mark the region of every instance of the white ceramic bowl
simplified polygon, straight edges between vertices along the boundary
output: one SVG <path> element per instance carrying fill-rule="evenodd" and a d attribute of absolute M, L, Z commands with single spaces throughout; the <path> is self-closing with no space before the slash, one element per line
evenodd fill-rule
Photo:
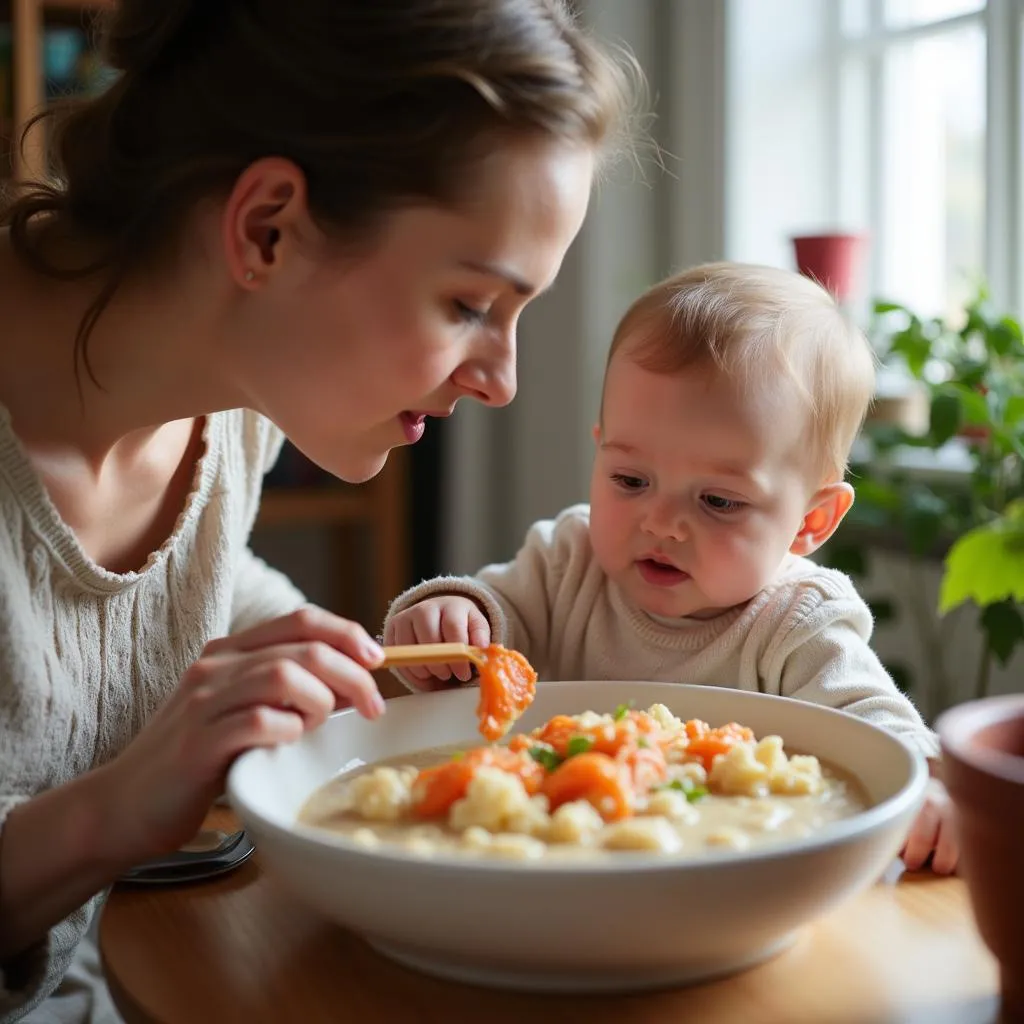
<path fill-rule="evenodd" d="M 716 852 L 691 860 L 673 860 L 651 854 L 630 854 L 613 863 L 556 864 L 418 857 L 413 852 L 368 850 L 346 839 L 296 824 L 297 811 L 314 789 L 357 759 L 366 763 L 436 745 L 472 743 L 477 691 L 464 689 L 393 699 L 384 718 L 370 723 L 349 710 L 332 716 L 322 727 L 290 745 L 245 753 L 232 767 L 228 782 L 229 798 L 254 839 L 262 865 L 307 905 L 361 935 L 382 953 L 409 966 L 443 977 L 503 987 L 555 991 L 623 991 L 693 982 L 754 965 L 790 945 L 802 926 L 878 879 L 895 856 L 923 798 L 928 772 L 923 758 L 890 734 L 843 713 L 783 698 L 710 687 L 630 682 L 544 682 L 519 728 L 530 730 L 557 713 L 606 712 L 630 698 L 639 709 L 660 701 L 683 719 L 697 717 L 716 725 L 735 720 L 752 727 L 756 735 L 781 734 L 788 749 L 814 754 L 859 777 L 873 802 L 869 810 L 800 840 L 743 852 Z"/>

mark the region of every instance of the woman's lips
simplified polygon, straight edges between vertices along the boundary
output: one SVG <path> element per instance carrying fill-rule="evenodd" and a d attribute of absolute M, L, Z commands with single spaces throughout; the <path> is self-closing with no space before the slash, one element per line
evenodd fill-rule
<path fill-rule="evenodd" d="M 679 584 L 689 579 L 689 574 L 668 563 L 651 558 L 644 558 L 636 562 L 637 569 L 644 581 L 651 585 L 661 587 L 671 587 Z"/>
<path fill-rule="evenodd" d="M 425 429 L 426 414 L 406 411 L 400 414 L 398 418 L 402 426 L 407 443 L 413 444 L 420 440 L 424 433 Z"/>

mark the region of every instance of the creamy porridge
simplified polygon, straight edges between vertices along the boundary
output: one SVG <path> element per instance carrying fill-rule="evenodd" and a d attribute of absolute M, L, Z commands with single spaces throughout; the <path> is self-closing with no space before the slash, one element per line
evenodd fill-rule
<path fill-rule="evenodd" d="M 368 847 L 398 846 L 426 857 L 436 853 L 537 860 L 616 857 L 623 851 L 652 851 L 675 857 L 704 855 L 716 849 L 741 850 L 801 837 L 868 807 L 860 784 L 813 757 L 787 752 L 778 736 L 757 737 L 736 722 L 712 730 L 705 722 L 679 720 L 662 704 L 643 712 L 621 707 L 612 715 L 557 716 L 532 733 L 513 736 L 508 743 L 464 750 L 434 748 L 370 765 L 355 765 L 315 791 L 298 814 L 300 823 L 341 833 Z"/>

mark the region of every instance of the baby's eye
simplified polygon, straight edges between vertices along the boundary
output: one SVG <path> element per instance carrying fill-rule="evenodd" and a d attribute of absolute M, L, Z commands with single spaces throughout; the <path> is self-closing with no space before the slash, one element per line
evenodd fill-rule
<path fill-rule="evenodd" d="M 646 481 L 642 478 L 626 474 L 615 473 L 611 477 L 612 481 L 621 489 L 625 491 L 632 492 L 639 491 L 646 487 Z"/>
<path fill-rule="evenodd" d="M 712 494 L 705 494 L 701 499 L 708 508 L 716 512 L 723 513 L 734 513 L 741 510 L 746 507 L 746 502 L 739 501 Z"/>
<path fill-rule="evenodd" d="M 488 311 L 479 309 L 471 306 L 459 300 L 453 300 L 453 305 L 457 318 L 462 321 L 471 324 L 481 325 L 487 322 L 488 315 Z"/>

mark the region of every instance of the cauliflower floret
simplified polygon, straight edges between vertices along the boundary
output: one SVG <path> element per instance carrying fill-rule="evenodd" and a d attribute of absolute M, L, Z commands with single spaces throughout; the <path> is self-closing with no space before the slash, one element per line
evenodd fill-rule
<path fill-rule="evenodd" d="M 551 816 L 545 837 L 548 842 L 572 845 L 582 845 L 591 841 L 598 831 L 602 829 L 604 822 L 597 810 L 588 801 L 580 800 L 562 804 Z"/>
<path fill-rule="evenodd" d="M 708 775 L 709 785 L 714 791 L 724 795 L 747 796 L 765 796 L 769 790 L 769 769 L 755 757 L 755 746 L 751 743 L 737 743 L 726 753 L 716 758 Z"/>
<path fill-rule="evenodd" d="M 749 835 L 737 828 L 729 826 L 723 826 L 708 833 L 705 840 L 708 846 L 722 847 L 735 850 L 745 850 L 750 846 L 751 842 Z"/>
<path fill-rule="evenodd" d="M 588 731 L 594 729 L 610 726 L 614 727 L 614 720 L 612 716 L 607 714 L 600 714 L 593 711 L 585 711 L 580 714 L 573 717 L 581 731 Z"/>
<path fill-rule="evenodd" d="M 702 763 L 696 762 L 687 762 L 682 764 L 673 765 L 668 772 L 670 780 L 678 779 L 684 782 L 688 782 L 700 787 L 706 786 L 708 780 L 706 771 Z"/>
<path fill-rule="evenodd" d="M 785 768 L 788 759 L 783 749 L 783 739 L 776 735 L 767 735 L 757 742 L 754 753 L 755 758 L 772 773 Z"/>
<path fill-rule="evenodd" d="M 546 832 L 550 824 L 551 819 L 548 813 L 548 798 L 541 794 L 537 794 L 529 799 L 523 810 L 510 815 L 506 823 L 506 830 L 511 833 L 540 836 Z"/>
<path fill-rule="evenodd" d="M 492 838 L 491 834 L 485 829 L 478 826 L 471 826 L 462 833 L 462 845 L 468 849 L 476 851 L 482 851 L 488 847 Z"/>
<path fill-rule="evenodd" d="M 489 855 L 518 860 L 536 859 L 542 856 L 545 850 L 545 843 L 525 835 L 502 833 L 493 836 L 485 849 Z"/>
<path fill-rule="evenodd" d="M 669 710 L 664 704 L 657 703 L 648 708 L 648 713 L 658 724 L 662 729 L 671 734 L 678 735 L 685 739 L 684 723 Z"/>
<path fill-rule="evenodd" d="M 380 845 L 380 839 L 370 828 L 358 828 L 352 833 L 352 838 L 355 843 L 366 848 L 374 848 Z"/>
<path fill-rule="evenodd" d="M 696 807 L 689 803 L 684 793 L 674 789 L 662 788 L 652 793 L 648 799 L 645 811 L 646 814 L 661 816 L 679 823 L 692 824 L 696 823 L 700 817 L 700 813 Z"/>
<path fill-rule="evenodd" d="M 820 763 L 816 757 L 808 755 L 794 755 L 788 759 L 787 764 L 780 770 L 772 773 L 770 780 L 770 788 L 772 793 L 784 795 L 816 795 L 822 792 L 825 786 L 825 781 L 822 774 Z"/>
<path fill-rule="evenodd" d="M 470 782 L 465 796 L 454 802 L 449 812 L 449 825 L 458 832 L 475 825 L 493 833 L 507 831 L 510 820 L 531 814 L 530 800 L 519 777 L 490 766 L 482 766 Z"/>
<path fill-rule="evenodd" d="M 349 794 L 354 812 L 364 819 L 380 821 L 396 821 L 405 814 L 411 803 L 411 784 L 407 773 L 388 766 L 376 768 L 353 779 L 349 785 Z"/>
<path fill-rule="evenodd" d="M 681 848 L 682 844 L 679 834 L 664 817 L 645 817 L 624 820 L 605 827 L 602 837 L 603 848 L 614 850 L 642 850 L 669 853 L 674 852 Z"/>

